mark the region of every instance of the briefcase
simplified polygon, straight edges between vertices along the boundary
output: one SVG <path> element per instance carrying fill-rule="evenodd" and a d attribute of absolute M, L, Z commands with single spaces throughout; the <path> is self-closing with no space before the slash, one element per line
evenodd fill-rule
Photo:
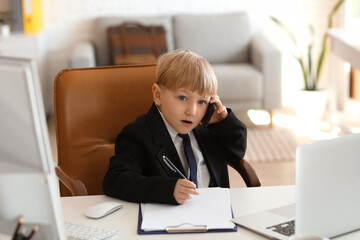
<path fill-rule="evenodd" d="M 158 56 L 168 51 L 167 50 L 166 33 L 164 27 L 157 25 L 150 25 L 146 26 L 136 22 L 127 22 L 120 25 L 107 28 L 107 33 L 109 44 L 110 62 L 115 65 L 132 64 L 148 64 L 155 63 Z"/>

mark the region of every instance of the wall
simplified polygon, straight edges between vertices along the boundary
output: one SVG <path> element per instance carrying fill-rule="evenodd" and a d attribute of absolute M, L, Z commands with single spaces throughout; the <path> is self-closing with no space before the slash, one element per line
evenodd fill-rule
<path fill-rule="evenodd" d="M 73 46 L 79 42 L 92 40 L 93 28 L 93 23 L 95 18 L 100 16 L 119 15 L 148 15 L 182 13 L 207 13 L 240 11 L 245 10 L 250 12 L 259 26 L 263 26 L 264 33 L 270 37 L 272 42 L 280 48 L 284 54 L 283 62 L 284 68 L 283 74 L 284 102 L 285 106 L 293 104 L 291 98 L 294 90 L 302 87 L 302 81 L 297 63 L 291 57 L 286 47 L 289 44 L 287 36 L 277 27 L 272 23 L 268 21 L 268 16 L 273 15 L 280 19 L 288 25 L 299 30 L 304 28 L 308 23 L 312 23 L 316 30 L 317 43 L 326 29 L 327 21 L 327 16 L 336 0 L 271 0 L 253 0 L 253 1 L 241 0 L 140 0 L 43 0 L 43 9 L 44 33 L 47 37 L 47 49 L 48 55 L 47 64 L 49 82 L 52 81 L 56 75 L 60 70 L 69 66 L 69 55 Z M 315 50 L 319 49 L 317 44 Z"/>
<path fill-rule="evenodd" d="M 0 12 L 5 11 L 9 11 L 10 9 L 10 0 L 0 0 Z"/>

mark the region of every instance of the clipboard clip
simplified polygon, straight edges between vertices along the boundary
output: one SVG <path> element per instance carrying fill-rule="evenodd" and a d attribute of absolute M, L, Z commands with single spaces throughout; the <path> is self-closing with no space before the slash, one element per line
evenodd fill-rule
<path fill-rule="evenodd" d="M 166 232 L 171 233 L 182 233 L 199 232 L 207 232 L 208 228 L 207 229 L 207 225 L 194 225 L 190 223 L 185 223 L 175 226 L 169 226 L 165 228 Z"/>

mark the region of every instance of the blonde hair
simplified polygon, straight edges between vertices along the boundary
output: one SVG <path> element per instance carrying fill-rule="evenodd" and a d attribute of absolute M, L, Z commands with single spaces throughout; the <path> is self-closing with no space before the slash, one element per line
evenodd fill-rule
<path fill-rule="evenodd" d="M 192 91 L 196 91 L 201 95 L 216 95 L 218 85 L 216 76 L 209 62 L 203 57 L 186 49 L 178 49 L 160 56 L 157 61 L 157 70 L 156 74 L 157 80 L 157 84 L 161 85 L 171 90 L 176 90 L 182 87 L 188 88 Z"/>

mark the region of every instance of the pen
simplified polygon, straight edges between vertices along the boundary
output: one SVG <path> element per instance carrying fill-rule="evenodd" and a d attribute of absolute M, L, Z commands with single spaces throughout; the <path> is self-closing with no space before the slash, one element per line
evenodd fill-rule
<path fill-rule="evenodd" d="M 175 172 L 180 176 L 185 179 L 188 180 L 188 178 L 183 175 L 180 170 L 178 170 L 174 164 L 164 155 L 163 156 L 163 160 L 170 169 Z"/>
<path fill-rule="evenodd" d="M 36 225 L 33 229 L 29 236 L 28 235 L 27 240 L 30 240 L 37 231 L 38 231 L 39 227 Z"/>
<path fill-rule="evenodd" d="M 18 234 L 20 228 L 24 219 L 22 218 L 24 217 L 20 217 L 18 221 L 18 223 L 12 238 L 12 240 L 16 239 L 16 237 Z"/>

